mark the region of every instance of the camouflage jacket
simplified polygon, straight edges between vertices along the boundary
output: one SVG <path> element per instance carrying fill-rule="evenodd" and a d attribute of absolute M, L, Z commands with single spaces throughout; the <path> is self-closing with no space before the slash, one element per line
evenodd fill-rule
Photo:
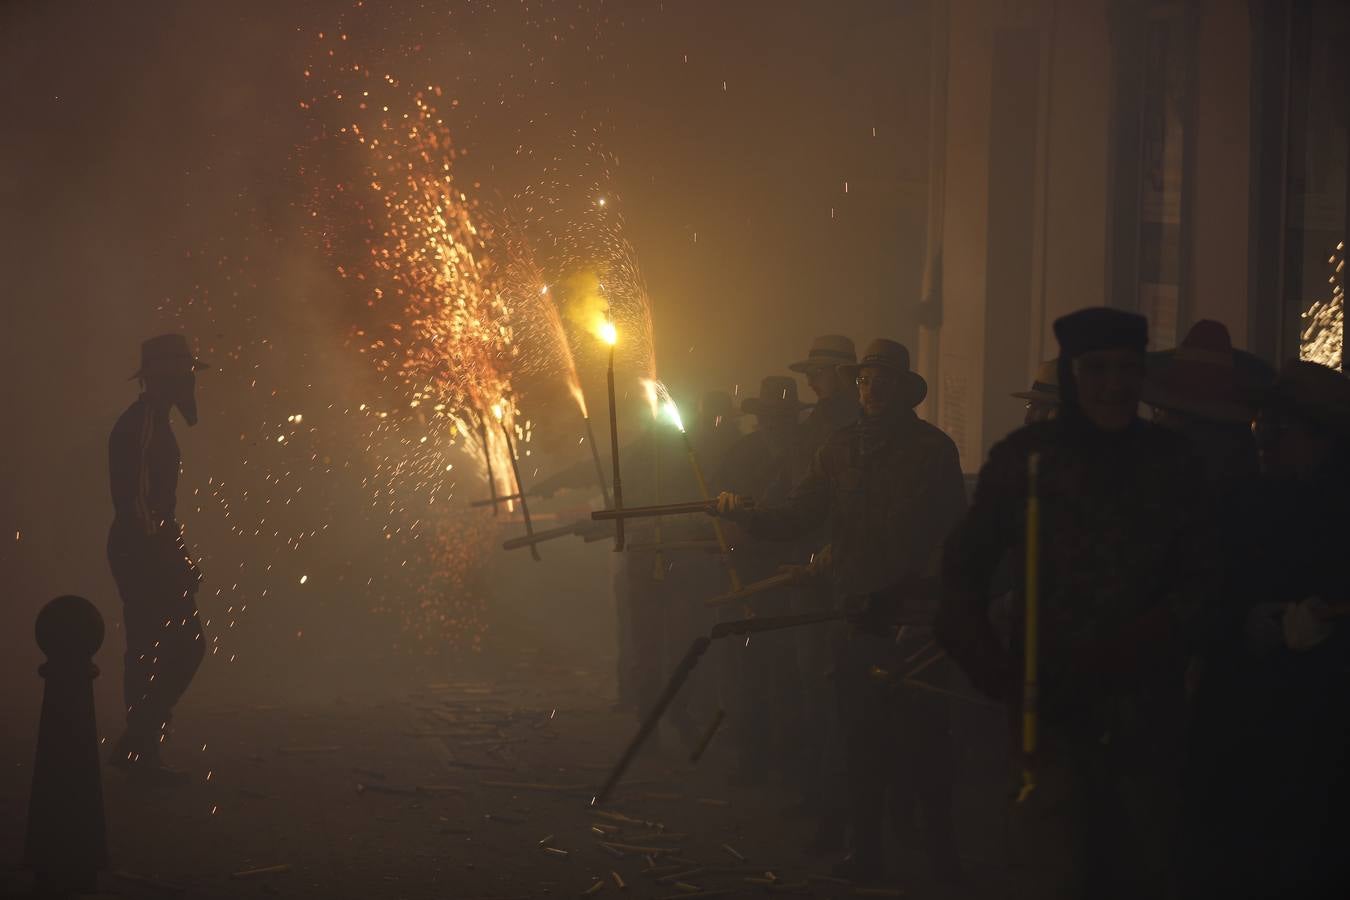
<path fill-rule="evenodd" d="M 836 597 L 875 591 L 931 569 L 943 540 L 965 510 L 964 490 L 957 448 L 944 433 L 907 410 L 886 422 L 879 445 L 864 453 L 864 423 L 856 423 L 835 432 L 817 452 L 809 472 L 781 508 L 757 508 L 745 518 L 750 535 L 767 540 L 794 540 L 825 525 L 825 538 L 831 546 L 831 576 Z"/>
<path fill-rule="evenodd" d="M 937 636 L 951 655 L 986 693 L 1011 699 L 1017 694 L 1022 668 L 1025 597 L 1025 547 L 1029 456 L 1039 453 L 1039 677 L 1042 718 L 1052 719 L 1096 714 L 1124 695 L 1181 698 L 1186 638 L 1222 574 L 1213 510 L 1202 467 L 1183 437 L 1141 421 L 1121 435 L 1105 435 L 1083 424 L 1056 421 L 1025 426 L 994 447 L 981 473 L 970 512 L 947 541 L 943 561 L 943 596 Z M 1011 560 L 1016 588 L 1012 651 L 1005 650 L 995 638 L 988 617 L 991 575 L 1004 559 Z"/>

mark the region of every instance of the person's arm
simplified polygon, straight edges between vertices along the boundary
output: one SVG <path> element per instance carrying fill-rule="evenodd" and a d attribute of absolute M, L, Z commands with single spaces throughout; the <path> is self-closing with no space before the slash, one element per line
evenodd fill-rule
<path fill-rule="evenodd" d="M 937 639 L 981 691 L 995 698 L 1006 698 L 1015 681 L 1015 664 L 999 641 L 988 615 L 991 579 L 1001 559 L 1024 530 L 1017 517 L 1024 511 L 1026 490 L 1025 455 L 1005 442 L 995 447 L 981 472 L 972 506 L 946 540 L 941 561 L 942 593 L 935 627 Z"/>
<path fill-rule="evenodd" d="M 830 478 L 825 462 L 826 448 L 821 448 L 816 454 L 808 474 L 794 490 L 783 507 L 765 509 L 755 508 L 743 514 L 742 519 L 747 530 L 753 536 L 762 540 L 789 541 L 810 534 L 824 523 L 830 508 Z"/>

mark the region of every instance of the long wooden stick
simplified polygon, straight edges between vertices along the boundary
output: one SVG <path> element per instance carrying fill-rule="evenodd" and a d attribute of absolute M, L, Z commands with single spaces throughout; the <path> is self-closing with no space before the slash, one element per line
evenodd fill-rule
<path fill-rule="evenodd" d="M 614 506 L 615 510 L 622 510 L 623 506 L 619 443 L 617 428 L 616 393 L 615 388 L 615 346 L 611 343 L 608 356 L 607 385 L 609 407 Z M 625 544 L 624 518 L 615 518 L 615 552 L 623 551 Z"/>
<path fill-rule="evenodd" d="M 682 514 L 708 513 L 713 507 L 713 503 L 708 501 L 699 501 L 624 508 L 619 506 L 616 496 L 616 508 L 592 511 L 591 518 L 596 521 L 620 521 L 629 519 L 646 518 Z"/>
<path fill-rule="evenodd" d="M 610 491 L 603 471 L 590 417 L 584 415 L 585 431 L 588 445 L 590 449 L 596 473 L 597 483 L 602 493 L 603 503 L 606 508 L 612 505 Z"/>
<path fill-rule="evenodd" d="M 699 636 L 691 645 L 676 667 L 664 689 L 651 710 L 641 722 L 638 730 L 591 801 L 593 807 L 606 801 L 612 791 L 668 708 L 710 644 L 709 637 Z"/>
<path fill-rule="evenodd" d="M 853 611 L 832 610 L 826 611 L 774 617 L 755 617 L 716 624 L 708 635 L 696 638 L 674 671 L 650 712 L 644 717 L 637 732 L 624 751 L 591 802 L 593 806 L 605 801 L 651 733 L 713 640 L 735 635 L 745 635 L 832 622 L 846 619 L 853 615 Z M 903 620 L 902 624 L 932 624 L 930 619 Z"/>
<path fill-rule="evenodd" d="M 654 554 L 651 577 L 653 582 L 661 583 L 665 581 L 666 567 L 664 552 L 660 547 L 664 542 L 661 516 L 657 517 L 654 523 L 655 542 L 658 548 Z M 661 442 L 654 432 L 652 444 L 653 450 L 654 481 L 657 504 L 663 501 L 662 490 L 661 465 Z"/>
<path fill-rule="evenodd" d="M 709 607 L 723 605 L 743 600 L 755 595 L 783 586 L 791 585 L 797 583 L 801 577 L 798 572 L 785 572 L 745 585 L 740 589 L 704 600 L 704 605 Z"/>
<path fill-rule="evenodd" d="M 519 499 L 527 537 L 533 537 L 534 533 L 523 484 L 513 442 L 508 425 L 504 420 L 500 423 L 505 437 L 508 453 L 517 487 L 517 495 Z M 541 560 L 536 543 L 530 543 L 529 547 L 532 558 L 536 561 Z"/>

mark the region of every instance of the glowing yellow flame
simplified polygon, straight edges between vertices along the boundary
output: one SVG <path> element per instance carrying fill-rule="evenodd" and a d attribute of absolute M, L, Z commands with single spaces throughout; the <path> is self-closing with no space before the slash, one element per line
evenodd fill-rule
<path fill-rule="evenodd" d="M 598 335 L 607 345 L 614 346 L 617 342 L 617 330 L 614 322 L 606 320 L 601 323 L 598 328 Z"/>

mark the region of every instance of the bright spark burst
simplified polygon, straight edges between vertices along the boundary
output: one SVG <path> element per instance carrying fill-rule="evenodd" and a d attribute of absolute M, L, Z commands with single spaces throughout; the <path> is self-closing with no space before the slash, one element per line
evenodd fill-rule
<path fill-rule="evenodd" d="M 1300 338 L 1300 359 L 1319 363 L 1338 370 L 1343 368 L 1344 308 L 1344 288 L 1345 244 L 1342 240 L 1328 259 L 1328 264 L 1332 270 L 1328 280 L 1331 290 L 1329 299 L 1313 302 L 1307 311 L 1301 314 L 1304 323 Z"/>
<path fill-rule="evenodd" d="M 668 400 L 662 407 L 668 419 L 684 434 L 686 430 L 677 405 L 672 401 Z"/>

